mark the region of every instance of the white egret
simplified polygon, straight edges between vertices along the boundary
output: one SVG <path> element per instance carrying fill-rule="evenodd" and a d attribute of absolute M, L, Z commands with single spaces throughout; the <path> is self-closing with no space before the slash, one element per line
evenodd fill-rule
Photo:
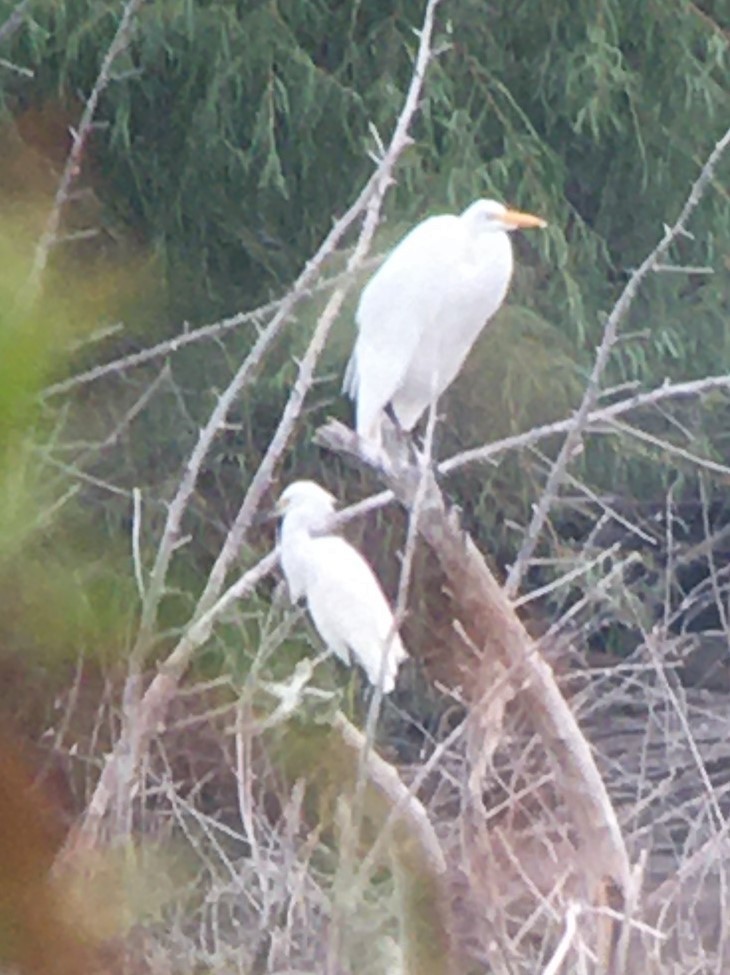
<path fill-rule="evenodd" d="M 411 431 L 425 411 L 455 379 L 477 337 L 504 301 L 514 269 L 510 232 L 518 228 L 543 228 L 547 222 L 536 216 L 509 209 L 494 200 L 476 200 L 460 215 L 444 214 L 430 217 L 416 226 L 397 245 L 363 289 L 356 315 L 358 335 L 342 388 L 356 401 L 356 428 L 359 435 L 381 448 L 383 412 L 389 406 L 402 430 Z"/>
<path fill-rule="evenodd" d="M 349 666 L 353 659 L 363 668 L 370 682 L 377 686 L 383 669 L 383 693 L 389 693 L 394 689 L 398 668 L 408 655 L 396 630 L 392 611 L 371 568 L 362 556 L 343 538 L 333 535 L 317 535 L 335 509 L 335 497 L 313 481 L 297 481 L 287 487 L 278 500 L 277 511 L 282 517 L 280 544 L 282 568 L 293 602 L 304 598 L 315 626 L 329 650 Z"/>

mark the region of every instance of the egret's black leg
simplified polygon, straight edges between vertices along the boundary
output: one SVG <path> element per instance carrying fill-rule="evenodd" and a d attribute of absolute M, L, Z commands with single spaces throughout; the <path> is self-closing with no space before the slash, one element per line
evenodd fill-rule
<path fill-rule="evenodd" d="M 385 414 L 399 431 L 403 432 L 391 402 L 389 401 L 386 405 L 384 409 Z"/>
<path fill-rule="evenodd" d="M 438 423 L 434 427 L 432 437 L 430 454 L 427 455 L 425 444 L 425 436 L 417 443 L 413 443 L 414 462 L 414 466 L 421 469 L 425 466 L 438 484 L 440 475 L 438 469 L 438 458 L 439 428 Z"/>
<path fill-rule="evenodd" d="M 391 464 L 395 469 L 413 466 L 415 458 L 413 445 L 409 434 L 403 429 L 393 408 L 390 401 L 383 410 L 390 423 L 383 428 L 384 440 L 384 448 L 390 460 Z"/>

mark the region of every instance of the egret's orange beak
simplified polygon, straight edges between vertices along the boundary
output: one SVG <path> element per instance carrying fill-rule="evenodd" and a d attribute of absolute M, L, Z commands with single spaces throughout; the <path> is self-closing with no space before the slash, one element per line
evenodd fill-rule
<path fill-rule="evenodd" d="M 537 216 L 527 213 L 509 209 L 498 218 L 503 222 L 516 229 L 532 229 L 543 228 L 547 226 L 547 222 L 543 219 Z"/>

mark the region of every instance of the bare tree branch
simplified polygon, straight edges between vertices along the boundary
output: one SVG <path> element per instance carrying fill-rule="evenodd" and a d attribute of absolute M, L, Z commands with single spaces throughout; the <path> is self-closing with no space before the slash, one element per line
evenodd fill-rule
<path fill-rule="evenodd" d="M 0 43 L 8 39 L 19 29 L 23 22 L 30 0 L 21 0 L 15 7 L 4 23 L 0 27 Z"/>
<path fill-rule="evenodd" d="M 179 683 L 187 669 L 195 651 L 208 640 L 215 621 L 234 603 L 248 594 L 271 572 L 278 562 L 278 552 L 271 552 L 238 579 L 209 611 L 194 622 L 172 652 L 163 663 L 144 694 L 136 713 L 135 739 L 139 743 L 147 743 L 162 727 L 168 707 L 177 692 Z M 117 742 L 115 749 L 107 759 L 83 817 L 71 832 L 62 854 L 63 859 L 72 859 L 80 850 L 93 848 L 98 844 L 103 821 L 118 789 L 122 761 L 131 761 L 130 741 L 125 739 Z"/>
<path fill-rule="evenodd" d="M 716 390 L 730 389 L 730 375 L 724 374 L 680 383 L 666 383 L 650 391 L 639 393 L 605 407 L 596 408 L 588 412 L 582 431 L 599 428 L 603 424 L 625 414 L 641 408 L 654 405 L 669 399 L 679 399 L 704 395 Z M 559 434 L 569 432 L 575 422 L 575 417 L 535 427 L 524 433 L 513 435 L 486 445 L 464 451 L 439 464 L 438 470 L 442 474 L 447 475 L 471 464 L 491 461 L 507 451 L 531 446 L 546 438 Z"/>
<path fill-rule="evenodd" d="M 380 757 L 368 744 L 367 738 L 341 714 L 334 717 L 333 727 L 348 750 L 354 753 L 354 761 L 350 760 L 350 767 L 359 771 L 363 765 L 364 788 L 378 797 L 376 802 L 368 801 L 368 815 L 378 836 L 388 834 L 388 848 L 394 865 L 400 902 L 400 914 L 404 955 L 404 972 L 410 975 L 425 973 L 444 975 L 451 970 L 450 930 L 446 878 L 446 861 L 439 840 L 425 808 L 402 781 L 395 768 Z"/>
<path fill-rule="evenodd" d="M 218 337 L 243 325 L 250 323 L 256 325 L 278 310 L 285 299 L 277 299 L 249 311 L 238 313 L 192 330 L 184 323 L 181 332 L 173 337 L 148 348 L 99 365 L 46 387 L 41 393 L 42 399 L 49 399 L 114 374 L 121 374 L 155 359 L 173 354 L 190 345 Z M 314 283 L 301 292 L 304 298 L 332 289 L 352 276 L 352 271 L 346 270 L 341 273 Z M 361 263 L 360 270 L 379 264 L 382 255 L 377 255 Z"/>
<path fill-rule="evenodd" d="M 720 463 L 700 456 L 665 439 L 643 431 L 630 424 L 613 420 L 611 424 L 617 432 L 649 444 L 655 447 L 660 451 L 677 457 L 691 465 L 720 475 L 726 478 L 730 475 L 730 467 Z"/>
<path fill-rule="evenodd" d="M 62 213 L 69 198 L 71 188 L 80 173 L 85 147 L 92 128 L 99 100 L 110 81 L 113 63 L 126 49 L 130 41 L 135 19 L 145 0 L 127 0 L 115 35 L 105 55 L 97 78 L 85 105 L 78 127 L 72 131 L 72 145 L 63 170 L 45 228 L 37 244 L 29 277 L 26 286 L 26 292 L 31 300 L 36 296 L 48 261 L 49 254 L 57 239 Z"/>
<path fill-rule="evenodd" d="M 730 143 L 730 129 L 728 129 L 707 159 L 674 225 L 666 228 L 662 239 L 632 275 L 606 321 L 603 336 L 584 395 L 546 482 L 543 492 L 535 507 L 520 550 L 509 572 L 505 587 L 506 596 L 513 597 L 518 590 L 525 570 L 537 544 L 538 539 L 563 480 L 565 471 L 574 455 L 590 413 L 598 401 L 601 380 L 618 336 L 618 331 L 645 279 L 662 259 L 677 236 L 685 230 L 687 222 L 702 198 L 712 179 L 715 167 Z"/>
<path fill-rule="evenodd" d="M 205 612 L 222 588 L 228 569 L 239 550 L 265 492 L 269 488 L 279 460 L 287 446 L 314 378 L 314 371 L 332 326 L 339 312 L 351 282 L 351 277 L 334 291 L 321 316 L 310 344 L 300 364 L 298 376 L 266 453 L 254 476 L 210 574 L 196 612 Z M 357 243 L 347 265 L 348 273 L 357 270 L 367 254 L 380 217 L 380 210 L 385 193 L 393 181 L 392 173 L 401 154 L 411 142 L 408 130 L 417 109 L 428 63 L 430 59 L 434 11 L 440 0 L 430 0 L 426 9 L 415 66 L 403 108 L 397 120 L 389 145 L 372 176 L 349 212 L 355 216 L 365 209 L 365 218 Z"/>

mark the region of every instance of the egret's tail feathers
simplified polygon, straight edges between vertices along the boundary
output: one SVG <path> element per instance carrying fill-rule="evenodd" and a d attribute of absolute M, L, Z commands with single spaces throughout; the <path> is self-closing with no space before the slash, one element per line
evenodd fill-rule
<path fill-rule="evenodd" d="M 398 673 L 400 666 L 409 656 L 402 643 L 400 637 L 396 634 L 389 642 L 387 649 L 387 658 L 383 680 L 383 694 L 389 694 L 394 690 Z M 368 661 L 362 660 L 370 681 L 375 687 L 379 683 L 382 666 L 382 649 Z"/>

